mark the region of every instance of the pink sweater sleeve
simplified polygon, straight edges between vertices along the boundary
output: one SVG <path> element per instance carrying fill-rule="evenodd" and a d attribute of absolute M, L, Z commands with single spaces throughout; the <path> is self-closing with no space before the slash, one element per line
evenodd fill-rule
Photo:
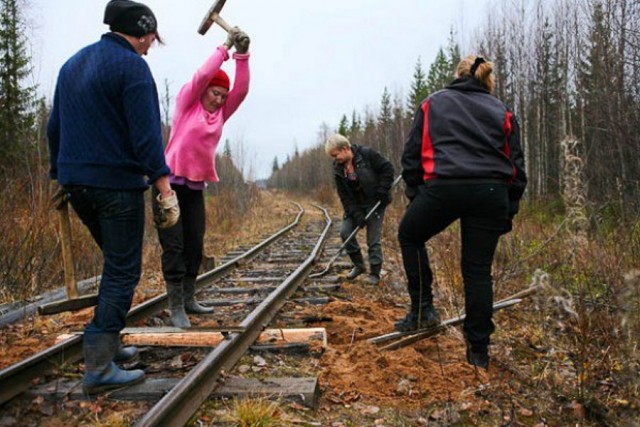
<path fill-rule="evenodd" d="M 236 52 L 232 55 L 236 62 L 235 77 L 233 83 L 233 87 L 229 93 L 224 108 L 223 117 L 225 121 L 234 113 L 245 98 L 249 91 L 250 77 L 249 61 L 250 53 L 240 54 Z"/>
<path fill-rule="evenodd" d="M 222 45 L 217 47 L 215 51 L 195 73 L 191 81 L 185 84 L 180 91 L 176 99 L 176 115 L 188 109 L 196 102 L 200 101 L 201 96 L 207 88 L 210 81 L 216 71 L 221 68 L 222 63 L 230 58 L 226 48 Z"/>

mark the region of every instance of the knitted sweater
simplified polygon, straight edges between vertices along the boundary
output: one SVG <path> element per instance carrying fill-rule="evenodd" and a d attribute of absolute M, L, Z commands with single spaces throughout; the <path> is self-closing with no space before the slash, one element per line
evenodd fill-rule
<path fill-rule="evenodd" d="M 221 137 L 224 124 L 237 109 L 247 95 L 249 88 L 250 74 L 248 60 L 250 55 L 234 53 L 233 57 L 236 61 L 235 74 L 233 85 L 223 106 L 212 113 L 204 109 L 200 100 L 214 74 L 229 57 L 227 50 L 224 46 L 219 46 L 207 60 L 196 72 L 191 80 L 182 87 L 176 99 L 176 106 L 170 139 L 165 151 L 166 158 L 172 173 L 176 176 L 185 178 L 193 182 L 218 182 L 215 164 L 215 155 Z"/>
<path fill-rule="evenodd" d="M 156 86 L 148 65 L 124 38 L 114 33 L 106 33 L 99 41 L 80 50 L 63 65 L 59 74 L 55 92 L 53 106 L 47 130 L 50 153 L 50 176 L 64 185 L 80 185 L 123 190 L 148 188 L 144 176 L 152 183 L 161 176 L 171 173 L 164 160 L 159 103 Z"/>

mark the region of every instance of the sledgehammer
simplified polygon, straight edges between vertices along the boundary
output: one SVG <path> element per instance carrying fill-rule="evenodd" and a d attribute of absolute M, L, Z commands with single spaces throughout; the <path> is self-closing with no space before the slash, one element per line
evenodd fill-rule
<path fill-rule="evenodd" d="M 204 18 L 198 29 L 198 34 L 204 35 L 209 29 L 214 22 L 218 24 L 221 27 L 228 33 L 232 28 L 219 14 L 226 2 L 226 0 L 217 0 L 207 13 Z"/>

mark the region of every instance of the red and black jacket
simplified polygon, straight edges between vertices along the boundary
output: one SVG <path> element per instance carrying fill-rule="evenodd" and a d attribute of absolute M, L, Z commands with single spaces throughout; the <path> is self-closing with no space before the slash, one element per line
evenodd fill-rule
<path fill-rule="evenodd" d="M 415 115 L 413 125 L 405 145 L 402 157 L 403 178 L 409 187 L 415 187 L 429 181 L 453 179 L 486 180 L 504 179 L 509 185 L 509 196 L 511 201 L 518 201 L 522 196 L 527 182 L 523 153 L 520 143 L 520 133 L 517 119 L 507 106 L 488 92 L 480 82 L 473 78 L 462 78 L 454 81 L 444 89 L 434 93 L 424 100 Z"/>

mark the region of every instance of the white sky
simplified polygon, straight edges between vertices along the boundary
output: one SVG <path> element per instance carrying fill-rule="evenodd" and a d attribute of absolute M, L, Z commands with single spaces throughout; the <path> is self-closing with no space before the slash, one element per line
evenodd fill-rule
<path fill-rule="evenodd" d="M 235 152 L 236 162 L 250 178 L 268 178 L 275 155 L 281 164 L 297 145 L 300 151 L 318 144 L 318 132 L 323 122 L 336 129 L 343 114 L 362 113 L 366 108 L 377 111 L 385 85 L 393 95 L 400 94 L 406 99 L 417 58 L 421 57 L 426 72 L 439 47 L 446 47 L 451 27 L 455 30 L 464 55 L 476 30 L 486 16 L 485 5 L 488 0 L 229 0 L 220 14 L 229 24 L 241 27 L 252 38 L 251 59 L 252 81 L 249 95 L 241 107 L 225 126 L 223 138 L 241 142 L 241 153 Z M 101 22 L 107 0 L 27 0 L 30 6 L 25 15 L 34 32 L 30 38 L 35 80 L 44 96 L 51 100 L 58 71 L 64 62 L 79 49 L 97 40 L 109 28 Z M 156 15 L 165 46 L 152 48 L 147 57 L 161 96 L 167 78 L 172 97 L 214 49 L 226 39 L 226 33 L 215 24 L 204 37 L 197 33 L 198 25 L 215 0 L 142 0 Z M 233 59 L 222 66 L 233 78 Z"/>

